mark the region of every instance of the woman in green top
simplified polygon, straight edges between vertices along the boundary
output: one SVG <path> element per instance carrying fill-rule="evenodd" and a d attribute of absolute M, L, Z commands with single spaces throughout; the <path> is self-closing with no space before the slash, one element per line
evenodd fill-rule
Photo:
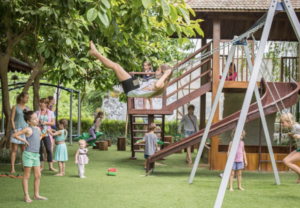
<path fill-rule="evenodd" d="M 20 131 L 28 126 L 27 122 L 25 122 L 24 117 L 23 110 L 25 109 L 30 110 L 30 108 L 25 104 L 28 102 L 29 98 L 29 94 L 26 92 L 22 92 L 22 93 L 18 95 L 16 100 L 17 104 L 12 107 L 11 113 L 12 135 L 18 131 Z M 25 143 L 11 136 L 12 149 L 11 154 L 11 173 L 15 173 L 15 169 L 14 167 L 18 146 L 20 143 L 21 157 L 21 163 L 22 161 L 22 155 L 25 149 Z M 25 134 L 23 134 L 19 136 L 22 138 L 25 139 Z M 23 169 L 23 162 L 22 164 L 22 171 Z"/>

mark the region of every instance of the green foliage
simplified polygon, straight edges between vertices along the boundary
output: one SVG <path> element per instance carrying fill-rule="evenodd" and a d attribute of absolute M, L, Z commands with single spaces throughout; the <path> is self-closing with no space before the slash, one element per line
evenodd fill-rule
<path fill-rule="evenodd" d="M 10 158 L 11 153 L 11 149 L 2 148 L 1 150 L 0 148 L 0 163 L 10 163 L 11 161 L 11 156 Z M 20 149 L 18 148 L 16 156 L 16 163 L 17 163 L 21 162 L 21 158 Z"/>
<path fill-rule="evenodd" d="M 124 121 L 114 120 L 110 120 L 104 119 L 101 124 L 99 130 L 99 131 L 103 133 L 104 135 L 102 138 L 103 140 L 104 136 L 107 140 L 109 137 L 112 141 L 112 143 L 116 144 L 118 136 L 119 137 L 124 137 L 125 133 L 125 128 L 126 122 Z M 166 137 L 168 135 L 174 136 L 176 133 L 177 135 L 178 124 L 176 121 L 165 122 L 165 130 L 167 129 L 169 130 L 165 132 Z M 84 133 L 89 133 L 89 131 L 93 124 L 93 118 L 82 118 L 81 121 L 81 133 L 86 132 Z M 75 116 L 74 118 L 73 116 L 72 123 L 73 134 L 77 134 L 77 126 L 78 120 Z M 130 127 L 130 123 L 128 124 L 127 137 L 127 142 L 129 145 L 131 140 Z M 137 127 L 137 129 L 142 130 L 144 126 L 141 125 Z M 59 119 L 64 118 L 68 120 L 69 123 L 70 119 L 66 117 L 59 117 Z M 137 133 L 137 136 L 143 136 L 143 133 Z M 137 122 L 142 122 L 142 119 L 137 119 Z M 161 121 L 154 121 L 158 123 Z"/>

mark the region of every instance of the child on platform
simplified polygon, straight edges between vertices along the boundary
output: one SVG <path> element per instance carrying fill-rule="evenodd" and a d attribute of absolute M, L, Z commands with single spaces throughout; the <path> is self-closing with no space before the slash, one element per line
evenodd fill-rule
<path fill-rule="evenodd" d="M 153 72 L 151 62 L 149 61 L 147 61 L 143 63 L 143 68 L 144 72 Z M 149 101 L 150 109 L 153 109 L 153 102 L 152 98 L 143 98 L 143 106 L 145 110 L 147 105 L 147 100 Z M 144 82 L 148 82 L 149 78 L 150 80 L 152 76 L 148 74 L 144 74 L 143 76 Z"/>
<path fill-rule="evenodd" d="M 56 146 L 55 155 L 55 160 L 58 161 L 59 169 L 59 173 L 54 176 L 61 176 L 65 175 L 65 161 L 68 161 L 68 158 L 67 147 L 65 143 L 65 140 L 67 136 L 67 132 L 66 128 L 68 124 L 68 121 L 65 119 L 60 119 L 58 123 L 59 125 L 59 131 L 56 131 L 52 129 L 48 129 L 48 133 L 52 135 L 52 136 L 56 136 L 55 141 Z"/>
<path fill-rule="evenodd" d="M 182 123 L 183 124 L 184 122 L 184 137 L 186 138 L 200 130 L 197 124 L 197 118 L 194 114 L 195 105 L 189 105 L 188 108 L 188 114 L 184 115 L 181 120 L 178 127 L 178 133 L 181 134 Z M 187 150 L 186 162 L 190 164 L 192 164 L 191 153 L 191 147 L 188 147 Z"/>
<path fill-rule="evenodd" d="M 244 147 L 244 143 L 242 140 L 245 135 L 245 131 L 243 130 L 240 140 L 237 152 L 235 158 L 229 181 L 229 191 L 234 191 L 232 187 L 232 184 L 235 171 L 236 169 L 237 173 L 238 189 L 242 190 L 242 191 L 244 190 L 241 185 L 242 179 L 242 169 L 244 169 L 244 163 L 245 161 L 245 166 L 247 166 L 247 162 L 246 153 Z M 232 141 L 231 141 L 228 148 L 227 156 L 229 156 L 232 144 Z M 234 129 L 231 135 L 233 139 L 236 129 Z"/>
<path fill-rule="evenodd" d="M 158 151 L 158 146 L 157 144 L 158 140 L 157 135 L 153 132 L 155 132 L 156 127 L 155 123 L 151 123 L 148 128 L 149 132 L 144 137 L 142 141 L 135 143 L 137 144 L 141 143 L 145 143 L 144 157 L 145 159 L 145 168 L 144 166 L 143 170 L 146 170 L 147 160 L 148 157 L 154 154 L 157 149 Z"/>
<path fill-rule="evenodd" d="M 90 129 L 90 134 L 93 136 L 91 137 L 85 141 L 88 142 L 92 140 L 95 140 L 96 138 L 96 137 L 95 133 L 98 132 L 99 132 L 99 128 L 101 124 L 102 120 L 104 117 L 104 113 L 102 111 L 98 112 L 98 113 L 94 120 L 93 125 Z"/>
<path fill-rule="evenodd" d="M 41 174 L 40 169 L 40 157 L 39 153 L 40 149 L 40 141 L 44 135 L 41 134 L 41 130 L 37 126 L 39 122 L 37 115 L 34 111 L 27 111 L 26 109 L 23 111 L 24 115 L 24 119 L 29 125 L 29 126 L 13 134 L 13 137 L 25 143 L 26 147 L 24 152 L 22 156 L 24 168 L 23 184 L 24 198 L 24 202 L 29 203 L 34 202 L 30 198 L 28 192 L 28 182 L 30 175 L 32 167 L 33 168 L 34 174 L 34 199 L 39 200 L 46 200 L 48 199 L 39 195 L 39 190 Z M 22 139 L 21 135 L 25 134 L 26 139 Z"/>
<path fill-rule="evenodd" d="M 283 159 L 284 164 L 290 168 L 298 174 L 298 178 L 295 184 L 298 184 L 300 181 L 300 168 L 295 163 L 300 161 L 300 124 L 295 122 L 294 116 L 290 113 L 286 113 L 281 116 L 280 121 L 282 126 L 289 129 L 290 131 L 294 130 L 293 134 L 292 132 L 288 133 L 289 136 L 293 137 L 296 141 L 296 149 Z"/>
<path fill-rule="evenodd" d="M 89 159 L 87 155 L 88 149 L 86 147 L 87 144 L 85 140 L 81 139 L 78 142 L 79 148 L 75 156 L 75 162 L 78 166 L 78 174 L 80 178 L 87 178 L 84 175 L 85 168 L 85 164 L 88 164 Z"/>

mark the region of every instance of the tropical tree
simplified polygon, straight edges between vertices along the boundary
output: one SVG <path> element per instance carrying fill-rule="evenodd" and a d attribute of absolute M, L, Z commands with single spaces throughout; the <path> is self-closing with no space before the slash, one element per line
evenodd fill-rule
<path fill-rule="evenodd" d="M 10 119 L 10 110 L 7 80 L 7 74 L 9 58 L 13 55 L 24 60 L 32 67 L 33 71 L 23 91 L 27 91 L 34 79 L 35 87 L 35 108 L 37 108 L 38 92 L 38 83 L 41 76 L 46 76 L 50 82 L 67 84 L 73 82 L 78 89 L 84 90 L 87 84 L 93 84 L 97 90 L 104 91 L 110 90 L 117 83 L 114 75 L 100 63 L 95 61 L 88 55 L 90 39 L 94 41 L 100 52 L 119 63 L 130 72 L 140 70 L 141 63 L 146 60 L 151 60 L 156 67 L 163 62 L 170 62 L 177 58 L 177 54 L 174 49 L 180 45 L 189 44 L 188 37 L 195 36 L 195 32 L 204 35 L 199 25 L 200 20 L 192 21 L 189 17 L 190 13 L 194 15 L 193 11 L 187 6 L 183 0 L 103 0 L 62 0 L 44 1 L 2 0 L 0 4 L 0 16 L 1 22 L 0 47 L 5 53 L 0 56 L 0 72 L 4 111 L 7 125 L 5 138 L 1 140 L 0 147 L 5 143 L 9 145 Z M 176 32 L 179 41 L 170 41 L 170 37 Z"/>

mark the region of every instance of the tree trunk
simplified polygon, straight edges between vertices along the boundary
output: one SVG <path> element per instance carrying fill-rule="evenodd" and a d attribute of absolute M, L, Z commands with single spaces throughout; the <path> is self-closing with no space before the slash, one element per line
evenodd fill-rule
<path fill-rule="evenodd" d="M 11 124 L 10 117 L 11 111 L 8 87 L 8 78 L 7 74 L 9 61 L 10 57 L 10 52 L 8 55 L 2 56 L 2 54 L 0 54 L 0 74 L 1 82 L 2 100 L 3 110 L 4 112 L 6 125 L 5 128 L 5 133 L 4 137 L 1 141 L 0 144 L 0 148 L 3 148 L 5 144 L 6 148 L 9 148 L 10 144 L 11 128 Z"/>
<path fill-rule="evenodd" d="M 39 94 L 40 84 L 40 80 L 41 74 L 38 73 L 34 79 L 33 90 L 34 95 L 33 100 L 33 106 L 35 111 L 39 110 L 40 106 L 39 108 L 39 101 L 40 99 Z"/>

